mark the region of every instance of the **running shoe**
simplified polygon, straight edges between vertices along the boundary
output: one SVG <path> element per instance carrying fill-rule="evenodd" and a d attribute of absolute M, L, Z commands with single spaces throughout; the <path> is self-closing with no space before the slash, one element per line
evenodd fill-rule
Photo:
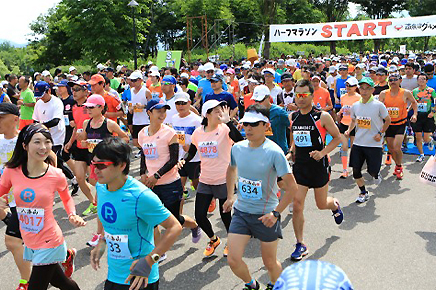
<path fill-rule="evenodd" d="M 71 196 L 78 196 L 77 191 L 78 193 L 79 187 L 79 186 L 77 182 L 76 183 L 72 183 L 72 189 Z"/>
<path fill-rule="evenodd" d="M 337 210 L 332 211 L 333 215 L 335 221 L 337 225 L 341 224 L 344 218 L 344 216 L 343 211 L 342 211 L 338 201 L 336 199 L 335 201 L 335 205 L 337 205 Z"/>
<path fill-rule="evenodd" d="M 20 283 L 17 289 L 16 287 L 16 290 L 27 290 L 29 285 L 27 282 L 26 284 Z"/>
<path fill-rule="evenodd" d="M 191 196 L 188 190 L 185 190 L 183 193 L 183 198 L 186 200 L 190 198 Z"/>
<path fill-rule="evenodd" d="M 382 181 L 382 177 L 380 173 L 379 172 L 377 178 L 373 178 L 373 183 L 378 186 Z"/>
<path fill-rule="evenodd" d="M 302 258 L 308 254 L 308 251 L 307 246 L 301 243 L 297 243 L 294 251 L 291 255 L 291 260 L 298 261 L 302 260 Z"/>
<path fill-rule="evenodd" d="M 398 180 L 402 180 L 403 178 L 404 173 L 403 172 L 403 167 L 398 167 L 398 169 L 396 175 Z"/>
<path fill-rule="evenodd" d="M 213 213 L 214 209 L 215 211 L 216 206 L 216 202 L 215 198 L 213 198 L 208 209 L 208 213 Z"/>
<path fill-rule="evenodd" d="M 226 257 L 228 256 L 228 246 L 226 245 L 223 252 L 223 256 Z"/>
<path fill-rule="evenodd" d="M 273 290 L 274 286 L 273 284 L 269 283 L 268 283 L 265 289 L 266 290 Z"/>
<path fill-rule="evenodd" d="M 418 156 L 416 160 L 416 162 L 420 163 L 424 161 L 425 156 L 426 155 L 422 154 Z"/>
<path fill-rule="evenodd" d="M 167 259 L 167 255 L 165 254 L 164 254 L 159 258 L 158 263 L 160 263 L 166 260 Z"/>
<path fill-rule="evenodd" d="M 342 179 L 346 179 L 348 176 L 348 171 L 345 169 L 344 168 L 343 172 L 340 177 Z"/>
<path fill-rule="evenodd" d="M 196 228 L 192 229 L 191 228 L 192 238 L 192 242 L 194 243 L 198 243 L 201 238 L 202 232 L 201 233 L 201 229 L 198 225 Z"/>
<path fill-rule="evenodd" d="M 66 250 L 68 251 L 68 257 L 66 261 L 62 263 L 62 267 L 63 265 L 65 275 L 69 278 L 71 277 L 75 269 L 74 264 L 74 260 L 77 252 L 78 251 L 74 248 Z"/>
<path fill-rule="evenodd" d="M 88 246 L 93 247 L 97 246 L 98 243 L 101 237 L 101 235 L 97 234 L 93 234 L 93 236 L 91 240 L 86 243 Z"/>
<path fill-rule="evenodd" d="M 258 282 L 256 281 L 255 281 L 256 283 L 255 287 L 254 287 L 250 285 L 245 284 L 243 290 L 259 290 L 260 288 L 260 286 Z"/>
<path fill-rule="evenodd" d="M 88 216 L 88 215 L 97 213 L 97 206 L 96 206 L 91 203 L 90 204 L 86 210 L 84 211 L 83 211 L 82 215 L 84 216 Z"/>
<path fill-rule="evenodd" d="M 392 158 L 391 154 L 387 154 L 386 161 L 385 160 L 385 165 L 391 165 L 392 163 Z"/>
<path fill-rule="evenodd" d="M 431 140 L 430 141 L 428 144 L 428 149 L 431 151 L 433 151 L 435 146 L 434 147 L 434 142 L 435 141 Z"/>
<path fill-rule="evenodd" d="M 363 193 L 359 194 L 359 195 L 356 200 L 355 202 L 358 203 L 363 203 L 369 199 L 369 194 L 370 193 L 367 192 Z"/>
<path fill-rule="evenodd" d="M 217 237 L 216 241 L 209 241 L 209 242 L 203 254 L 205 255 L 203 256 L 209 257 L 213 255 L 216 249 L 220 244 L 221 243 L 219 237 Z"/>

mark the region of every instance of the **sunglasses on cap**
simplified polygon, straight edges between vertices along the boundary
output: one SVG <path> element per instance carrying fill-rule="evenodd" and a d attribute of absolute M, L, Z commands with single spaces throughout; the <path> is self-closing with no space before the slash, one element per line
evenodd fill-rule
<path fill-rule="evenodd" d="M 177 101 L 176 103 L 175 101 L 175 105 L 185 105 L 189 103 L 187 102 L 181 101 Z"/>
<path fill-rule="evenodd" d="M 107 161 L 98 161 L 100 162 L 91 161 L 91 165 L 90 166 L 99 169 L 97 170 L 101 170 L 105 169 L 109 166 L 113 164 L 113 162 Z"/>
<path fill-rule="evenodd" d="M 173 85 L 173 83 L 168 81 L 163 81 L 165 82 L 161 82 L 161 85 Z"/>
<path fill-rule="evenodd" d="M 296 98 L 306 98 L 310 96 L 312 94 L 308 93 L 296 93 Z"/>
<path fill-rule="evenodd" d="M 249 126 L 254 127 L 258 127 L 262 121 L 256 121 L 258 122 L 251 123 L 247 122 L 243 122 L 242 125 L 245 127 Z"/>

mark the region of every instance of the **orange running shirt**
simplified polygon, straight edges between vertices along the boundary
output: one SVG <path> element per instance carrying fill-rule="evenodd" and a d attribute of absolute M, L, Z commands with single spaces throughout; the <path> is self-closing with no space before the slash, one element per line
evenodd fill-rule
<path fill-rule="evenodd" d="M 314 91 L 313 96 L 313 102 L 314 106 L 318 109 L 323 109 L 327 107 L 327 105 L 331 106 L 332 105 L 329 91 L 324 88 L 320 87 L 318 89 Z"/>
<path fill-rule="evenodd" d="M 391 118 L 391 125 L 399 125 L 404 124 L 407 120 L 407 104 L 404 100 L 403 98 L 405 90 L 406 89 L 400 88 L 397 96 L 393 96 L 392 97 L 391 90 L 386 90 L 385 93 L 385 98 L 384 103 L 388 111 L 389 115 Z"/>
<path fill-rule="evenodd" d="M 342 108 L 341 107 L 342 116 L 341 123 L 345 125 L 349 126 L 351 122 L 351 108 L 353 104 L 361 99 L 361 97 L 358 93 L 353 96 L 349 96 L 347 92 L 346 94 L 342 96 L 340 100 Z"/>

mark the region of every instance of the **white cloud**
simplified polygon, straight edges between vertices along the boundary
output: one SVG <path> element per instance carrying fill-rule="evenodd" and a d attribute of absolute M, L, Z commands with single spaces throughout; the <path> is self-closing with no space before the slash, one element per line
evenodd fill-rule
<path fill-rule="evenodd" d="M 22 44 L 27 42 L 27 38 L 26 35 L 31 33 L 29 26 L 31 22 L 35 20 L 42 13 L 46 13 L 48 9 L 56 5 L 61 0 L 17 0 L 11 1 L 5 0 L 0 4 L 2 28 L 0 31 L 0 39 L 3 39 Z"/>

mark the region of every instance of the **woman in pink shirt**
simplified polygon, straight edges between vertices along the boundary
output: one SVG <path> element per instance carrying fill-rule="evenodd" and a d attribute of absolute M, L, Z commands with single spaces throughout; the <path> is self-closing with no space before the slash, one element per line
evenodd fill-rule
<path fill-rule="evenodd" d="M 31 261 L 33 265 L 28 290 L 47 289 L 49 284 L 61 289 L 75 290 L 80 288 L 70 277 L 73 271 L 73 262 L 76 250 L 67 250 L 62 232 L 53 215 L 53 203 L 55 196 L 55 192 L 58 192 L 66 209 L 70 223 L 76 226 L 84 226 L 85 222 L 76 214 L 74 202 L 69 193 L 66 178 L 60 169 L 53 166 L 54 162 L 50 155 L 53 142 L 49 130 L 41 124 L 37 123 L 24 127 L 18 136 L 17 143 L 11 158 L 7 164 L 0 181 L 0 196 L 7 195 L 11 187 L 16 202 L 21 232 L 24 244 L 24 260 Z M 66 260 L 64 273 L 60 264 Z"/>
<path fill-rule="evenodd" d="M 192 240 L 195 244 L 200 240 L 201 234 L 201 230 L 196 223 L 191 217 L 180 214 L 180 208 L 183 191 L 181 180 L 176 166 L 178 161 L 179 149 L 179 144 L 175 130 L 163 123 L 166 117 L 166 110 L 170 109 L 169 105 L 165 104 L 163 100 L 154 98 L 147 102 L 147 112 L 150 118 L 150 125 L 143 128 L 138 134 L 138 142 L 142 149 L 145 157 L 145 170 L 147 173 L 141 181 L 154 192 L 160 199 L 166 208 L 174 215 L 181 225 L 191 229 L 192 233 Z M 158 240 L 158 233 L 155 232 Z"/>
<path fill-rule="evenodd" d="M 220 207 L 220 215 L 228 233 L 231 220 L 231 212 L 227 213 L 223 212 L 223 205 L 227 199 L 226 176 L 227 169 L 230 162 L 230 154 L 233 143 L 243 140 L 243 137 L 230 120 L 229 111 L 228 107 L 222 108 L 226 103 L 225 101 L 209 100 L 203 104 L 202 111 L 203 120 L 202 124 L 203 126 L 196 129 L 191 138 L 192 142 L 188 152 L 184 159 L 180 160 L 179 167 L 183 166 L 184 162 L 189 162 L 195 155 L 198 149 L 200 152 L 200 174 L 195 203 L 195 217 L 197 222 L 201 228 L 208 236 L 210 240 L 204 252 L 205 257 L 211 257 L 221 242 L 214 232 L 211 224 L 207 216 L 208 208 L 213 198 L 219 198 Z M 224 250 L 224 256 L 227 256 L 227 245 Z"/>

